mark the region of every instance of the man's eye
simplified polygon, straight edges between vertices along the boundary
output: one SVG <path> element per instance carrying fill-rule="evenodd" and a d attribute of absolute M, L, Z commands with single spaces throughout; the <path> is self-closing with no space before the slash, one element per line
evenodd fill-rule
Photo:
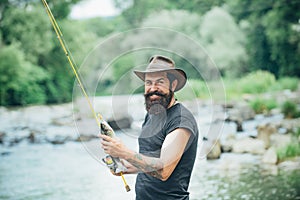
<path fill-rule="evenodd" d="M 148 86 L 151 85 L 151 81 L 147 81 L 144 83 Z"/>
<path fill-rule="evenodd" d="M 159 82 L 157 83 L 161 85 L 165 83 L 164 82 L 163 80 L 159 80 L 161 81 L 157 81 Z"/>

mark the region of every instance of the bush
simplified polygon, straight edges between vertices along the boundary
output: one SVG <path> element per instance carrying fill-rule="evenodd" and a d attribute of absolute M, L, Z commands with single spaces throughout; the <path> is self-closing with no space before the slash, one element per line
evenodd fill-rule
<path fill-rule="evenodd" d="M 287 160 L 285 159 L 290 158 L 295 157 L 300 155 L 300 146 L 299 142 L 293 142 L 289 144 L 288 145 L 277 150 L 277 152 L 278 160 L 280 161 Z"/>
<path fill-rule="evenodd" d="M 294 77 L 281 77 L 283 78 L 279 78 L 274 85 L 271 86 L 269 90 L 272 91 L 276 91 L 287 90 L 296 91 L 298 89 L 299 79 L 298 79 Z"/>
<path fill-rule="evenodd" d="M 284 113 L 285 118 L 293 118 L 300 117 L 300 114 L 298 110 L 297 109 L 297 104 L 291 101 L 287 101 L 283 103 L 282 108 L 282 110 L 281 108 L 283 115 Z"/>
<path fill-rule="evenodd" d="M 262 71 L 260 70 L 251 73 L 242 78 L 241 78 L 239 86 L 242 93 L 260 93 L 267 92 L 270 87 L 271 86 L 275 84 L 275 76 L 271 73 L 266 71 Z"/>
<path fill-rule="evenodd" d="M 210 98 L 210 94 L 208 88 L 208 87 L 205 82 L 201 80 L 191 79 L 192 80 L 188 80 L 187 85 L 181 90 L 176 93 L 176 97 L 177 97 L 181 100 L 190 100 L 196 98 Z"/>
<path fill-rule="evenodd" d="M 45 70 L 25 60 L 23 52 L 19 50 L 18 46 L 13 45 L 2 48 L 0 52 L 0 81 L 1 89 L 0 104 L 5 106 L 10 105 L 40 104 L 45 103 L 46 99 L 46 95 L 44 91 L 43 84 L 47 77 Z"/>
<path fill-rule="evenodd" d="M 296 91 L 298 89 L 298 85 L 299 81 L 297 78 L 291 77 L 283 77 L 279 79 L 277 83 L 278 84 L 282 87 L 280 87 L 281 91 L 283 89 L 288 89 L 292 91 Z"/>
<path fill-rule="evenodd" d="M 258 114 L 267 113 L 271 110 L 277 107 L 277 104 L 275 100 L 271 99 L 255 99 L 255 100 L 250 102 L 250 105 L 257 115 Z"/>
<path fill-rule="evenodd" d="M 300 136 L 300 128 L 298 128 L 297 131 L 293 132 L 293 135 L 297 138 L 299 138 Z"/>

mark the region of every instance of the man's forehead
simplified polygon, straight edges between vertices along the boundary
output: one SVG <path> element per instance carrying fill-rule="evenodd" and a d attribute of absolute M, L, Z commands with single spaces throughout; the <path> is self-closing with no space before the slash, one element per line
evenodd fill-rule
<path fill-rule="evenodd" d="M 167 78 L 167 72 L 154 72 L 150 73 L 146 73 L 145 76 L 145 80 L 159 79 L 163 78 Z"/>

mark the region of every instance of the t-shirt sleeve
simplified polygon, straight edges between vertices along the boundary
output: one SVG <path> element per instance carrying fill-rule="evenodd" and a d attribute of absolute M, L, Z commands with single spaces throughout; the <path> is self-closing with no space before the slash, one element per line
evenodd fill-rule
<path fill-rule="evenodd" d="M 189 118 L 191 117 L 182 116 L 178 116 L 178 117 L 172 119 L 169 123 L 166 131 L 167 135 L 176 129 L 181 128 L 187 129 L 191 133 L 191 137 L 195 137 L 196 135 L 195 124 L 194 119 Z"/>

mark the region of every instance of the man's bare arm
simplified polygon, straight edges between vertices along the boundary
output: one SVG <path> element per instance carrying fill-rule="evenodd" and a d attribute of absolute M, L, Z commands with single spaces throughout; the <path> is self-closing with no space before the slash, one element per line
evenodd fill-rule
<path fill-rule="evenodd" d="M 191 133 L 186 129 L 179 128 L 175 130 L 168 134 L 164 142 L 161 150 L 161 154 L 160 158 L 156 158 L 143 155 L 133 151 L 124 146 L 120 141 L 110 138 L 104 136 L 100 136 L 103 138 L 102 145 L 106 153 L 107 153 L 115 157 L 118 157 L 126 160 L 134 166 L 139 171 L 147 173 L 159 179 L 163 180 L 167 180 L 174 170 L 180 159 L 183 153 Z"/>

